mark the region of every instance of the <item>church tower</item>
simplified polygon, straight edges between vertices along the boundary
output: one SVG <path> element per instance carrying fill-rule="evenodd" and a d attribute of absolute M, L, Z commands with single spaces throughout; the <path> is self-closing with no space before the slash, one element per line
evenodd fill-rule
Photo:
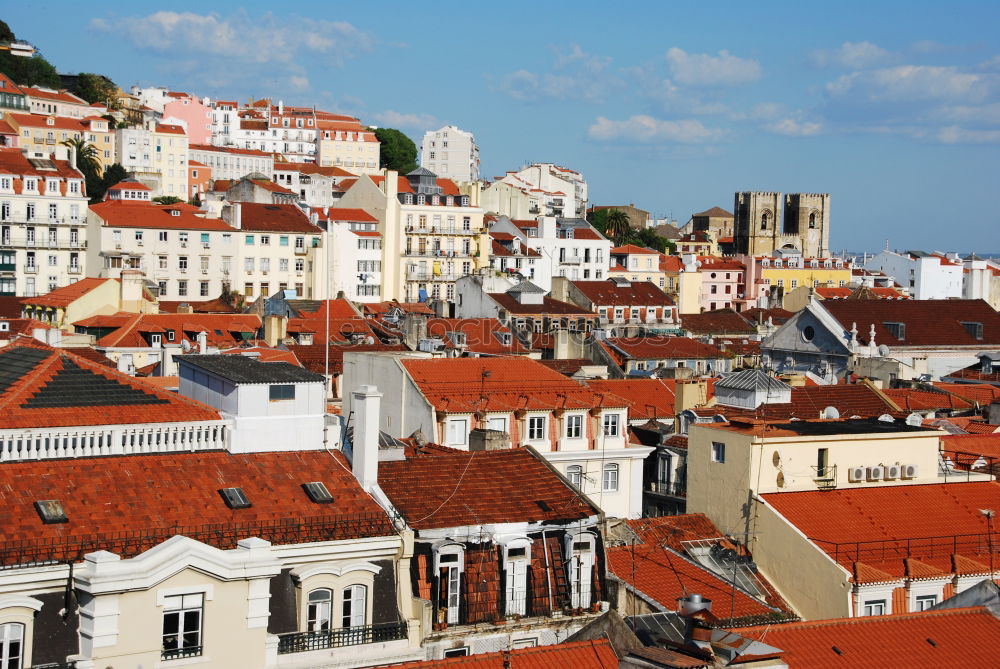
<path fill-rule="evenodd" d="M 734 245 L 736 253 L 758 256 L 770 256 L 777 250 L 798 250 L 806 257 L 824 257 L 829 255 L 829 218 L 830 194 L 789 193 L 785 195 L 775 192 L 737 192 L 734 201 Z"/>
<path fill-rule="evenodd" d="M 775 192 L 737 192 L 734 201 L 734 245 L 736 253 L 752 255 L 770 255 L 776 247 L 775 242 L 781 228 L 782 194 Z"/>

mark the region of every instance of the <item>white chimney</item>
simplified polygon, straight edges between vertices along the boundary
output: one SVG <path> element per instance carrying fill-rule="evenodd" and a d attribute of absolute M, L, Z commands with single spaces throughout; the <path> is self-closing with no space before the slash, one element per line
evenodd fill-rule
<path fill-rule="evenodd" d="M 197 334 L 198 350 L 199 354 L 203 354 L 207 353 L 207 332 L 202 331 Z"/>
<path fill-rule="evenodd" d="M 352 392 L 354 423 L 352 451 L 352 470 L 354 475 L 365 490 L 370 490 L 378 484 L 379 432 L 380 404 L 382 396 L 376 386 L 365 385 Z"/>

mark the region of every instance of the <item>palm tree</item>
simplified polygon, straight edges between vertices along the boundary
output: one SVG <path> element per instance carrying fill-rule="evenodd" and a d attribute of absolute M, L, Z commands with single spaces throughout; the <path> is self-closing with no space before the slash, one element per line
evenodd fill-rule
<path fill-rule="evenodd" d="M 61 142 L 62 145 L 74 149 L 75 155 L 75 166 L 85 175 L 91 175 L 100 176 L 100 163 L 99 158 L 100 154 L 98 148 L 94 145 L 87 142 L 81 135 Z"/>
<path fill-rule="evenodd" d="M 606 218 L 606 223 L 605 232 L 612 240 L 616 246 L 620 246 L 628 240 L 632 233 L 628 217 L 624 212 L 617 210 L 610 211 Z"/>

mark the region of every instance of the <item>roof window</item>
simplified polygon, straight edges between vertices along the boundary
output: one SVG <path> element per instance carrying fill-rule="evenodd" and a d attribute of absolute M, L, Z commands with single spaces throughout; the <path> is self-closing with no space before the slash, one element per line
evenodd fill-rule
<path fill-rule="evenodd" d="M 36 509 L 45 524 L 52 524 L 67 523 L 68 521 L 64 508 L 59 500 L 39 500 L 34 503 Z"/>
<path fill-rule="evenodd" d="M 228 507 L 232 509 L 239 509 L 248 508 L 252 506 L 241 487 L 220 488 L 219 492 Z"/>
<path fill-rule="evenodd" d="M 890 335 L 896 339 L 901 341 L 905 339 L 905 323 L 893 322 L 884 322 L 883 325 Z"/>
<path fill-rule="evenodd" d="M 309 482 L 301 484 L 310 500 L 315 503 L 332 503 L 333 499 L 332 495 L 326 487 L 324 483 L 320 482 Z"/>
<path fill-rule="evenodd" d="M 983 324 L 980 322 L 961 322 L 961 325 L 965 328 L 969 335 L 978 340 L 983 340 Z"/>

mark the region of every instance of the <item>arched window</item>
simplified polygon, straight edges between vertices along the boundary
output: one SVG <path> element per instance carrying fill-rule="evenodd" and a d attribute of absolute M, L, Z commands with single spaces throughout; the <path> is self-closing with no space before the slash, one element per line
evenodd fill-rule
<path fill-rule="evenodd" d="M 769 218 L 769 212 L 764 212 L 761 216 L 761 229 L 766 230 L 768 226 Z"/>
<path fill-rule="evenodd" d="M 816 217 L 815 213 L 810 213 L 809 218 L 809 228 L 815 228 L 816 226 Z"/>
<path fill-rule="evenodd" d="M 327 631 L 331 629 L 332 625 L 332 591 L 324 588 L 311 591 L 308 595 L 308 612 L 307 631 Z"/>
<path fill-rule="evenodd" d="M 23 658 L 24 625 L 20 623 L 7 623 L 0 626 L 0 665 L 5 669 L 21 669 Z"/>
<path fill-rule="evenodd" d="M 603 469 L 602 486 L 603 491 L 613 492 L 618 490 L 619 482 L 619 466 L 616 464 L 610 463 L 605 465 Z"/>
<path fill-rule="evenodd" d="M 366 625 L 367 591 L 367 587 L 363 585 L 351 585 L 343 590 L 342 611 L 342 627 L 359 627 Z"/>
<path fill-rule="evenodd" d="M 578 488 L 581 488 L 583 470 L 581 465 L 570 465 L 567 469 L 567 477 L 572 485 Z"/>

